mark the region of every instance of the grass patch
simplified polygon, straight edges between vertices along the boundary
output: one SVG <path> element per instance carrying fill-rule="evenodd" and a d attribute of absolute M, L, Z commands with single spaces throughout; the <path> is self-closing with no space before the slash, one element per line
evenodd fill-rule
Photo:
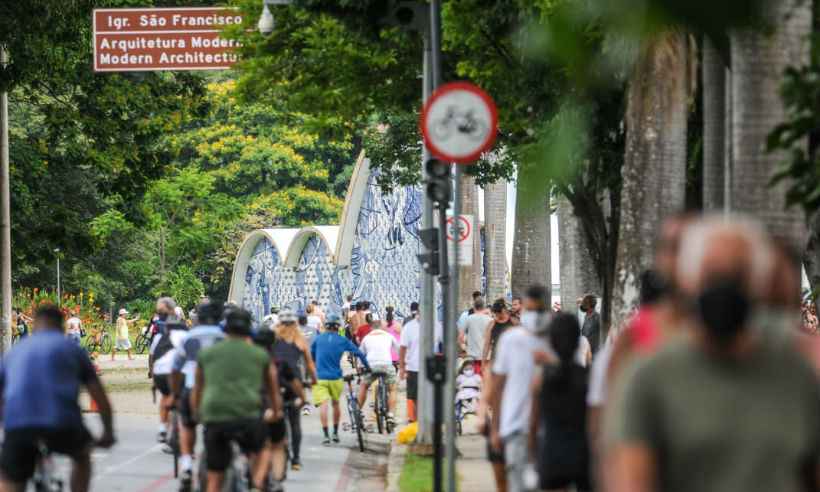
<path fill-rule="evenodd" d="M 433 460 L 429 457 L 425 457 L 410 453 L 405 456 L 405 460 L 400 477 L 399 486 L 401 492 L 432 492 L 433 488 Z"/>

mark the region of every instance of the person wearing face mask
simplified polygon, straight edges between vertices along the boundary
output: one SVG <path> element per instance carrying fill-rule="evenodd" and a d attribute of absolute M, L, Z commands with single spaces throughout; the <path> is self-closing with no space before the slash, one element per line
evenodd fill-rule
<path fill-rule="evenodd" d="M 584 296 L 581 306 L 581 310 L 585 313 L 581 334 L 586 337 L 590 344 L 593 355 L 596 355 L 602 344 L 602 332 L 600 314 L 596 311 L 597 299 L 593 294 L 588 294 Z"/>
<path fill-rule="evenodd" d="M 670 342 L 655 354 L 624 370 L 622 385 L 607 412 L 604 431 L 610 472 L 606 479 L 606 490 L 614 492 L 683 491 L 759 492 L 816 490 L 819 485 L 817 467 L 820 444 L 820 388 L 813 370 L 790 344 L 772 343 L 772 331 L 758 325 L 752 313 L 764 299 L 774 263 L 771 244 L 761 228 L 754 223 L 712 218 L 691 225 L 684 234 L 678 268 L 681 293 L 688 307 L 689 335 Z"/>

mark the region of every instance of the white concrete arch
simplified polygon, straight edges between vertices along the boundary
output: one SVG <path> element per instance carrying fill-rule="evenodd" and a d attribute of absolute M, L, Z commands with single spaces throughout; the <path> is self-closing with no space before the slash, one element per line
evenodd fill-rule
<path fill-rule="evenodd" d="M 245 293 L 245 278 L 250 260 L 259 243 L 266 239 L 271 243 L 278 253 L 280 259 L 284 264 L 286 254 L 292 243 L 294 238 L 298 235 L 300 229 L 290 228 L 276 228 L 274 229 L 267 229 L 255 230 L 248 235 L 243 242 L 238 251 L 234 265 L 228 299 L 231 301 L 241 304 Z"/>
<path fill-rule="evenodd" d="M 351 259 L 358 220 L 370 177 L 370 162 L 362 151 L 357 160 L 348 188 L 340 223 L 339 239 L 334 254 L 337 265 L 341 267 L 350 267 Z"/>
<path fill-rule="evenodd" d="M 339 234 L 340 226 L 307 226 L 297 230 L 297 231 L 290 242 L 283 260 L 284 267 L 293 268 L 298 266 L 301 255 L 308 241 L 314 236 L 318 236 L 324 243 L 331 258 L 331 262 L 335 263 L 335 255 Z"/>

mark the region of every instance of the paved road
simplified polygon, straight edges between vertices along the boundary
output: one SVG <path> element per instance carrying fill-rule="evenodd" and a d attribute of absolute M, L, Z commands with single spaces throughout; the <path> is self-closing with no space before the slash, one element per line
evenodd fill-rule
<path fill-rule="evenodd" d="M 363 454 L 354 449 L 354 435 L 342 434 L 342 444 L 325 448 L 321 443 L 321 429 L 316 415 L 308 417 L 304 417 L 303 470 L 299 472 L 289 472 L 286 490 L 295 492 L 320 490 L 337 492 L 360 491 L 384 491 L 385 485 L 387 439 L 369 435 L 368 452 Z M 119 444 L 111 450 L 97 450 L 94 454 L 95 475 L 92 490 L 109 492 L 170 492 L 176 490 L 176 483 L 172 475 L 172 460 L 155 441 L 156 420 L 149 416 L 124 414 L 116 417 Z M 95 434 L 100 423 L 94 415 L 86 417 L 90 427 Z M 62 473 L 67 474 L 67 461 L 59 460 Z"/>
<path fill-rule="evenodd" d="M 155 405 L 151 401 L 150 384 L 145 375 L 146 360 L 144 356 L 130 362 L 121 358 L 112 363 L 108 358 L 101 358 L 102 377 L 117 412 L 115 419 L 118 443 L 112 450 L 96 450 L 93 456 L 95 474 L 92 490 L 103 492 L 170 492 L 178 490 L 173 475 L 172 457 L 162 451 L 162 446 L 156 443 L 157 422 Z M 315 411 L 311 416 L 303 416 L 303 471 L 289 472 L 286 490 L 296 492 L 321 490 L 330 492 L 377 491 L 385 490 L 386 462 L 389 440 L 385 437 L 368 434 L 368 451 L 362 455 L 355 446 L 355 434 L 342 432 L 342 444 L 326 447 L 321 445 L 321 430 L 318 415 Z M 93 434 L 98 435 L 100 426 L 98 416 L 86 413 L 86 421 Z M 68 477 L 68 462 L 57 458 L 62 477 Z M 87 405 L 87 397 L 83 397 L 84 405 Z"/>

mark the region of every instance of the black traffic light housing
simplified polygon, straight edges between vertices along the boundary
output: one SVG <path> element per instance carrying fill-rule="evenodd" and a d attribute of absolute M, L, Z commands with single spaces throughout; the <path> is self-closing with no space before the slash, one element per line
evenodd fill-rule
<path fill-rule="evenodd" d="M 439 231 L 435 228 L 419 230 L 420 238 L 427 251 L 427 253 L 417 255 L 424 271 L 429 274 L 434 276 L 438 275 L 440 271 L 439 256 Z"/>
<path fill-rule="evenodd" d="M 452 186 L 450 165 L 437 159 L 429 159 L 425 164 L 427 179 L 426 191 L 428 198 L 442 209 L 446 209 L 452 198 Z"/>

